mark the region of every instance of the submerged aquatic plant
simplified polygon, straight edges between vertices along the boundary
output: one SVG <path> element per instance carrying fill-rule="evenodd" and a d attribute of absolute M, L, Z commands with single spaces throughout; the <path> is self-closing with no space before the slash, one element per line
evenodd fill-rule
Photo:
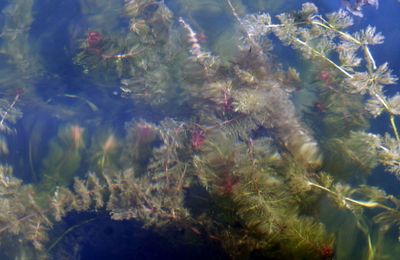
<path fill-rule="evenodd" d="M 346 86 L 348 93 L 355 93 L 368 96 L 370 100 L 365 107 L 376 116 L 384 112 L 388 113 L 394 134 L 394 139 L 387 133 L 385 139 L 377 135 L 365 134 L 361 139 L 365 143 L 364 147 L 372 148 L 372 161 L 375 157 L 392 172 L 397 173 L 396 150 L 400 140 L 395 120 L 396 97 L 388 98 L 382 90 L 387 85 L 395 84 L 397 79 L 388 68 L 387 62 L 377 67 L 369 46 L 383 43 L 383 37 L 380 33 L 376 33 L 375 28 L 370 26 L 366 29 L 352 34 L 342 31 L 352 24 L 352 19 L 343 11 L 332 13 L 325 18 L 318 14 L 318 9 L 312 4 L 308 3 L 303 5 L 302 10 L 294 13 L 286 13 L 276 16 L 281 23 L 273 24 L 271 18 L 265 19 L 265 15 L 255 15 L 246 18 L 261 21 L 257 23 L 260 28 L 248 27 L 251 37 L 258 37 L 273 32 L 284 44 L 288 45 L 301 52 L 305 58 L 325 63 L 343 75 L 343 79 L 336 83 L 337 87 Z M 334 196 L 343 207 L 353 210 L 353 204 L 364 208 L 379 208 L 386 212 L 397 212 L 397 207 L 390 207 L 377 203 L 371 194 L 366 193 L 365 196 L 371 196 L 372 201 L 359 201 L 346 197 L 354 193 L 358 190 L 348 186 L 337 185 L 331 189 L 309 182 L 311 186 L 319 188 Z M 368 238 L 369 251 L 368 258 L 373 259 L 376 250 L 371 244 L 370 234 L 367 227 L 359 226 Z M 366 67 L 364 71 L 360 70 L 360 60 L 357 56 L 359 52 L 364 54 Z M 338 63 L 332 58 L 335 51 L 340 59 Z M 369 159 L 351 156 L 353 160 L 364 161 Z M 322 80 L 328 81 L 327 75 L 323 75 Z M 387 200 L 385 194 L 378 197 Z M 376 157 L 380 150 L 382 156 Z M 355 156 L 362 156 L 359 151 Z M 383 140 L 391 140 L 389 143 Z M 357 212 L 356 218 L 360 217 Z M 374 165 L 367 167 L 371 169 Z"/>
<path fill-rule="evenodd" d="M 0 168 L 0 237 L 2 244 L 7 245 L 8 236 L 22 240 L 20 248 L 28 248 L 32 244 L 38 251 L 37 256 L 44 257 L 48 230 L 71 212 L 92 212 L 109 215 L 112 220 L 136 220 L 161 232 L 171 227 L 188 232 L 193 236 L 216 241 L 232 258 L 245 259 L 255 256 L 294 259 L 332 259 L 341 249 L 330 227 L 326 228 L 315 206 L 327 196 L 336 207 L 331 209 L 348 211 L 365 239 L 366 254 L 370 260 L 380 253 L 380 244 L 367 217 L 371 212 L 382 234 L 392 226 L 400 227 L 399 200 L 378 188 L 365 185 L 365 178 L 379 162 L 399 176 L 399 135 L 395 119 L 399 112 L 399 96 L 387 97 L 383 88 L 397 82 L 387 64 L 377 65 L 370 48 L 383 42 L 383 36 L 370 26 L 356 33 L 345 32 L 352 23 L 352 18 L 343 10 L 322 16 L 314 4 L 305 3 L 300 11 L 279 14 L 275 19 L 269 13 L 242 15 L 230 0 L 226 0 L 226 9 L 240 29 L 235 33 L 237 52 L 227 60 L 202 44 L 199 34 L 202 30 L 193 17 L 175 16 L 164 1 L 144 0 L 129 0 L 121 7 L 127 27 L 117 32 L 97 19 L 89 19 L 95 29 L 88 29 L 79 40 L 74 62 L 104 100 L 110 110 L 106 88 L 111 88 L 117 82 L 124 98 L 131 97 L 133 103 L 138 104 L 136 119 L 126 124 L 123 135 L 117 135 L 118 127 L 99 127 L 99 122 L 85 124 L 85 129 L 77 124 L 66 124 L 50 142 L 47 156 L 43 160 L 39 183 L 24 184 L 12 174 L 12 167 L 4 163 Z M 269 34 L 274 34 L 284 44 L 300 52 L 309 63 L 300 71 L 276 63 Z M 377 135 L 366 132 L 366 110 L 376 117 L 387 112 L 394 134 Z M 302 112 L 293 99 L 297 89 L 301 87 L 310 70 L 315 82 L 306 88 L 316 94 L 309 111 Z M 13 123 L 18 118 L 17 95 L 12 103 L 4 101 L 0 124 Z M 83 1 L 82 5 L 95 2 L 98 10 L 110 11 L 110 4 L 99 1 Z M 158 109 L 156 116 L 144 110 Z M 8 252 L 12 256 L 20 256 L 19 252 Z M 323 157 L 340 158 L 336 162 Z M 322 126 L 312 125 L 322 119 Z M 348 180 L 361 185 L 349 185 Z M 91 172 L 85 175 L 80 174 L 83 170 Z"/>
<path fill-rule="evenodd" d="M 21 94 L 17 93 L 11 103 L 6 99 L 5 98 L 1 99 L 0 100 L 0 133 L 9 133 L 13 132 L 12 126 L 11 125 L 15 124 L 18 119 L 22 116 L 22 113 L 16 105 L 19 99 Z"/>

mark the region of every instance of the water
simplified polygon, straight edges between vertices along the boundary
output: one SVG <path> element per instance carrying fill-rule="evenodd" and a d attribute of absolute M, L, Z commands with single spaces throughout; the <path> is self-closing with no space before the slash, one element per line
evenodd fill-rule
<path fill-rule="evenodd" d="M 376 72 L 361 49 L 355 54 L 363 60 L 354 70 L 341 64 L 335 50 L 327 51 L 325 56 L 316 54 L 328 38 L 340 44 L 340 38 L 331 30 L 310 30 L 309 21 L 324 23 L 317 15 L 305 20 L 304 14 L 291 12 L 300 9 L 305 1 L 245 1 L 137 0 L 133 1 L 79 0 L 60 1 L 38 0 L 2 0 L 0 4 L 0 159 L 0 259 L 356 259 L 397 259 L 400 253 L 399 234 L 398 168 L 399 146 L 393 128 L 398 123 L 396 102 L 397 84 L 384 86 L 382 92 L 370 81 L 364 95 L 350 88 L 345 79 L 363 71 L 370 77 Z M 380 3 L 379 9 L 364 5 L 362 18 L 352 16 L 354 25 L 342 31 L 353 33 L 372 25 L 385 36 L 385 43 L 369 48 L 378 67 L 387 61 L 393 74 L 400 74 L 399 35 L 400 26 L 396 19 L 400 4 L 393 0 Z M 265 35 L 259 35 L 266 23 L 252 31 L 255 21 L 247 23 L 247 14 L 270 13 L 276 26 L 280 21 L 274 16 L 288 11 L 294 20 Z M 380 117 L 372 118 L 368 112 L 367 100 L 376 93 L 389 105 Z M 343 6 L 340 1 L 313 1 L 321 14 L 336 11 Z M 303 29 L 303 35 L 292 31 L 282 32 L 291 26 Z M 312 59 L 305 59 L 302 53 L 314 54 Z M 387 109 L 395 116 L 392 125 Z M 316 37 L 307 41 L 310 32 Z M 381 138 L 387 132 L 388 139 Z"/>

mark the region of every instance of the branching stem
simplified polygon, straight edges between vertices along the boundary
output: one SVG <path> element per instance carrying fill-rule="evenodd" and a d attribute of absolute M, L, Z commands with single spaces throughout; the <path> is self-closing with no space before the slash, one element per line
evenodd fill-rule
<path fill-rule="evenodd" d="M 321 58 L 333 66 L 344 74 L 349 78 L 353 78 L 353 76 L 348 72 L 340 66 L 331 60 L 321 53 L 310 46 L 305 42 L 297 38 L 293 37 L 296 42 L 308 48 L 308 49 L 312 51 L 312 53 Z"/>
<path fill-rule="evenodd" d="M 353 204 L 367 208 L 379 208 L 388 210 L 392 211 L 393 209 L 382 204 L 376 202 L 370 201 L 362 201 L 353 199 L 348 197 L 342 196 L 339 194 L 331 190 L 330 189 L 316 183 L 309 181 L 307 181 L 307 184 L 313 187 L 315 187 L 328 193 L 339 199 L 342 199 L 344 203 L 345 202 L 349 202 Z"/>

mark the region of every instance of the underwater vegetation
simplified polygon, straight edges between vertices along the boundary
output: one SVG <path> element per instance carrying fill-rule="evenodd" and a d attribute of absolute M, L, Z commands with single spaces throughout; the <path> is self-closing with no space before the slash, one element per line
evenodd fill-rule
<path fill-rule="evenodd" d="M 38 49 L 39 42 L 29 33 L 34 24 L 35 0 L 16 0 L 3 6 L 0 38 L 0 225 L 0 256 L 9 259 L 55 259 L 61 255 L 66 259 L 80 259 L 82 248 L 74 232 L 87 225 L 100 226 L 105 216 L 112 221 L 133 221 L 142 227 L 166 236 L 174 229 L 189 243 L 209 242 L 219 247 L 232 259 L 392 259 L 400 253 L 400 199 L 397 194 L 389 194 L 381 187 L 368 185 L 368 177 L 379 167 L 400 179 L 400 136 L 397 124 L 400 113 L 400 95 L 388 95 L 386 89 L 398 83 L 387 62 L 379 65 L 373 56 L 375 45 L 383 44 L 384 36 L 372 26 L 352 32 L 353 18 L 345 9 L 322 15 L 315 4 L 305 2 L 299 10 L 289 10 L 276 16 L 265 13 L 247 14 L 245 1 L 176 1 L 176 5 L 187 13 L 174 11 L 172 2 L 151 0 L 128 0 L 122 1 L 88 0 L 75 1 L 86 23 L 80 27 L 70 21 L 71 44 L 59 47 L 75 73 L 64 75 L 62 71 L 46 71 L 46 59 Z M 202 12 L 208 16 L 219 15 L 230 21 L 227 29 L 233 33 L 230 50 L 220 55 L 208 41 L 222 39 L 208 39 L 207 30 L 197 20 Z M 369 133 L 369 126 L 377 116 L 387 120 L 388 132 Z M 71 215 L 88 217 L 70 228 L 65 220 Z M 296 63 L 278 51 L 285 47 L 298 54 Z M 52 90 L 42 93 L 44 79 L 53 83 Z M 35 112 L 48 114 L 50 120 L 34 119 Z M 28 172 L 35 176 L 30 179 L 22 179 Z M 350 243 L 346 237 L 351 235 L 355 239 Z M 206 5 L 211 2 L 208 15 Z M 66 249 L 72 244 L 74 251 Z"/>

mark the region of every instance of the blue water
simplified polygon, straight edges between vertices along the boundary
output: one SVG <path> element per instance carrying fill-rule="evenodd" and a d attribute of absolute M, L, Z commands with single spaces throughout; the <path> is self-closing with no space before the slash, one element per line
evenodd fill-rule
<path fill-rule="evenodd" d="M 149 156 L 163 145 L 160 135 L 144 146 L 140 140 L 129 139 L 129 122 L 144 122 L 157 125 L 167 117 L 186 124 L 175 131 L 188 131 L 186 146 L 177 148 L 181 161 L 200 156 L 204 135 L 199 129 L 213 130 L 212 120 L 208 121 L 206 114 L 198 114 L 187 93 L 187 86 L 204 75 L 189 66 L 191 42 L 187 38 L 187 33 L 178 21 L 180 16 L 204 39 L 199 39 L 202 49 L 224 59 L 224 67 L 217 72 L 225 77 L 231 73 L 235 60 L 238 25 L 225 1 L 166 0 L 151 4 L 139 18 L 145 20 L 152 16 L 160 4 L 165 4 L 173 13 L 171 25 L 168 29 L 155 25 L 148 30 L 159 33 L 159 38 L 142 42 L 146 49 L 150 61 L 133 60 L 131 68 L 128 59 L 116 57 L 130 52 L 129 44 L 135 41 L 135 34 L 129 31 L 130 22 L 123 9 L 124 1 L 90 0 L 0 0 L 0 98 L 8 102 L 2 109 L 8 113 L 17 107 L 23 115 L 11 124 L 15 132 L 11 134 L 0 133 L 1 143 L 4 138 L 10 152 L 0 156 L 2 165 L 12 165 L 14 177 L 23 181 L 24 185 L 32 184 L 40 195 L 54 193 L 57 185 L 72 189 L 74 177 L 86 178 L 88 172 L 102 173 L 108 170 L 122 170 L 127 167 L 143 170 L 154 160 Z M 190 214 L 196 217 L 202 214 L 209 214 L 214 222 L 192 225 L 179 222 L 161 228 L 152 222 L 147 229 L 139 220 L 113 221 L 106 210 L 89 210 L 83 213 L 71 212 L 51 229 L 43 250 L 39 254 L 21 234 L 8 233 L 10 225 L 0 226 L 0 260 L 5 260 L 24 255 L 29 259 L 39 259 L 45 255 L 52 259 L 231 259 L 229 244 L 224 247 L 218 232 L 225 229 L 238 231 L 241 236 L 247 237 L 245 224 L 231 220 L 231 209 L 227 209 L 224 198 L 213 198 L 199 179 L 193 185 L 182 188 Z M 325 197 L 314 201 L 315 205 L 302 205 L 300 209 L 326 225 L 328 231 L 336 236 L 338 243 L 332 246 L 336 254 L 318 253 L 317 259 L 365 259 L 367 248 L 364 238 L 351 214 L 335 211 Z M 388 61 L 394 74 L 400 75 L 400 24 L 397 17 L 400 13 L 400 2 L 393 0 L 380 2 L 378 10 L 370 6 L 363 7 L 364 18 L 355 17 L 351 33 L 373 24 L 385 37 L 384 44 L 371 47 L 371 51 L 378 65 Z M 239 14 L 269 12 L 273 15 L 300 8 L 305 1 L 282 1 L 278 2 L 237 0 L 233 2 Z M 400 182 L 396 177 L 385 172 L 383 166 L 377 166 L 369 176 L 342 178 L 352 184 L 366 184 L 379 187 L 388 193 L 398 197 Z M 374 240 L 381 251 L 393 247 L 393 252 L 383 252 L 391 259 L 397 259 L 395 255 L 400 252 L 400 244 L 396 243 L 396 227 L 387 232 L 388 239 L 379 244 L 378 228 L 374 226 L 370 229 Z M 272 51 L 273 61 L 284 65 L 293 64 L 301 67 L 304 62 L 296 52 L 286 46 L 278 46 Z M 371 120 L 366 131 L 376 134 L 393 133 L 386 115 Z M 271 255 L 265 255 L 252 244 L 250 259 L 288 259 L 279 254 L 280 247 L 269 248 Z M 100 52 L 97 43 L 88 49 L 89 33 L 99 33 L 102 48 L 117 49 L 118 45 L 128 45 L 112 55 Z M 343 6 L 340 0 L 313 1 L 322 14 L 335 11 Z M 230 193 L 240 182 L 234 177 L 224 179 L 225 174 L 215 183 L 226 188 L 223 192 Z M 300 106 L 316 101 L 303 99 L 311 95 L 306 88 L 293 93 L 294 103 Z M 14 28 L 26 21 L 24 14 L 32 14 L 32 23 L 18 32 L 14 40 L 4 28 Z M 253 129 L 252 138 L 275 136 L 263 127 Z M 338 219 L 349 229 L 354 240 L 347 248 L 344 244 L 344 231 Z M 117 140 L 116 149 L 106 154 L 106 141 L 111 135 Z M 25 5 L 29 8 L 13 17 L 9 15 L 16 7 Z M 137 81 L 126 94 L 122 80 Z M 233 112 L 225 101 L 225 111 L 217 116 L 228 118 Z M 385 89 L 385 94 L 392 96 L 398 92 L 398 85 Z M 369 212 L 365 215 L 367 225 L 372 226 L 373 213 Z M 194 96 L 215 101 L 193 88 Z M 280 153 L 284 150 L 282 140 L 273 140 Z M 20 237 L 23 242 L 14 247 L 10 240 Z M 296 107 L 302 115 L 316 112 Z M 128 149 L 143 149 L 135 155 L 129 154 Z M 160 87 L 161 94 L 151 92 L 153 86 Z M 1 189 L 0 200 L 10 198 Z M 214 80 L 212 75 L 200 79 L 205 82 Z M 133 51 L 138 51 L 140 57 L 141 46 L 134 46 Z M 17 59 L 19 51 L 27 63 Z M 48 210 L 40 196 L 45 215 Z M 139 174 L 138 179 L 148 176 L 146 172 Z M 236 142 L 243 142 L 245 138 L 241 137 Z M 189 173 L 197 177 L 198 172 Z M 310 82 L 313 76 L 306 76 Z M 172 48 L 170 53 L 164 48 Z M 20 214 L 18 220 L 25 219 Z M 203 106 L 211 105 L 204 101 Z M 166 59 L 170 63 L 162 64 Z"/>

